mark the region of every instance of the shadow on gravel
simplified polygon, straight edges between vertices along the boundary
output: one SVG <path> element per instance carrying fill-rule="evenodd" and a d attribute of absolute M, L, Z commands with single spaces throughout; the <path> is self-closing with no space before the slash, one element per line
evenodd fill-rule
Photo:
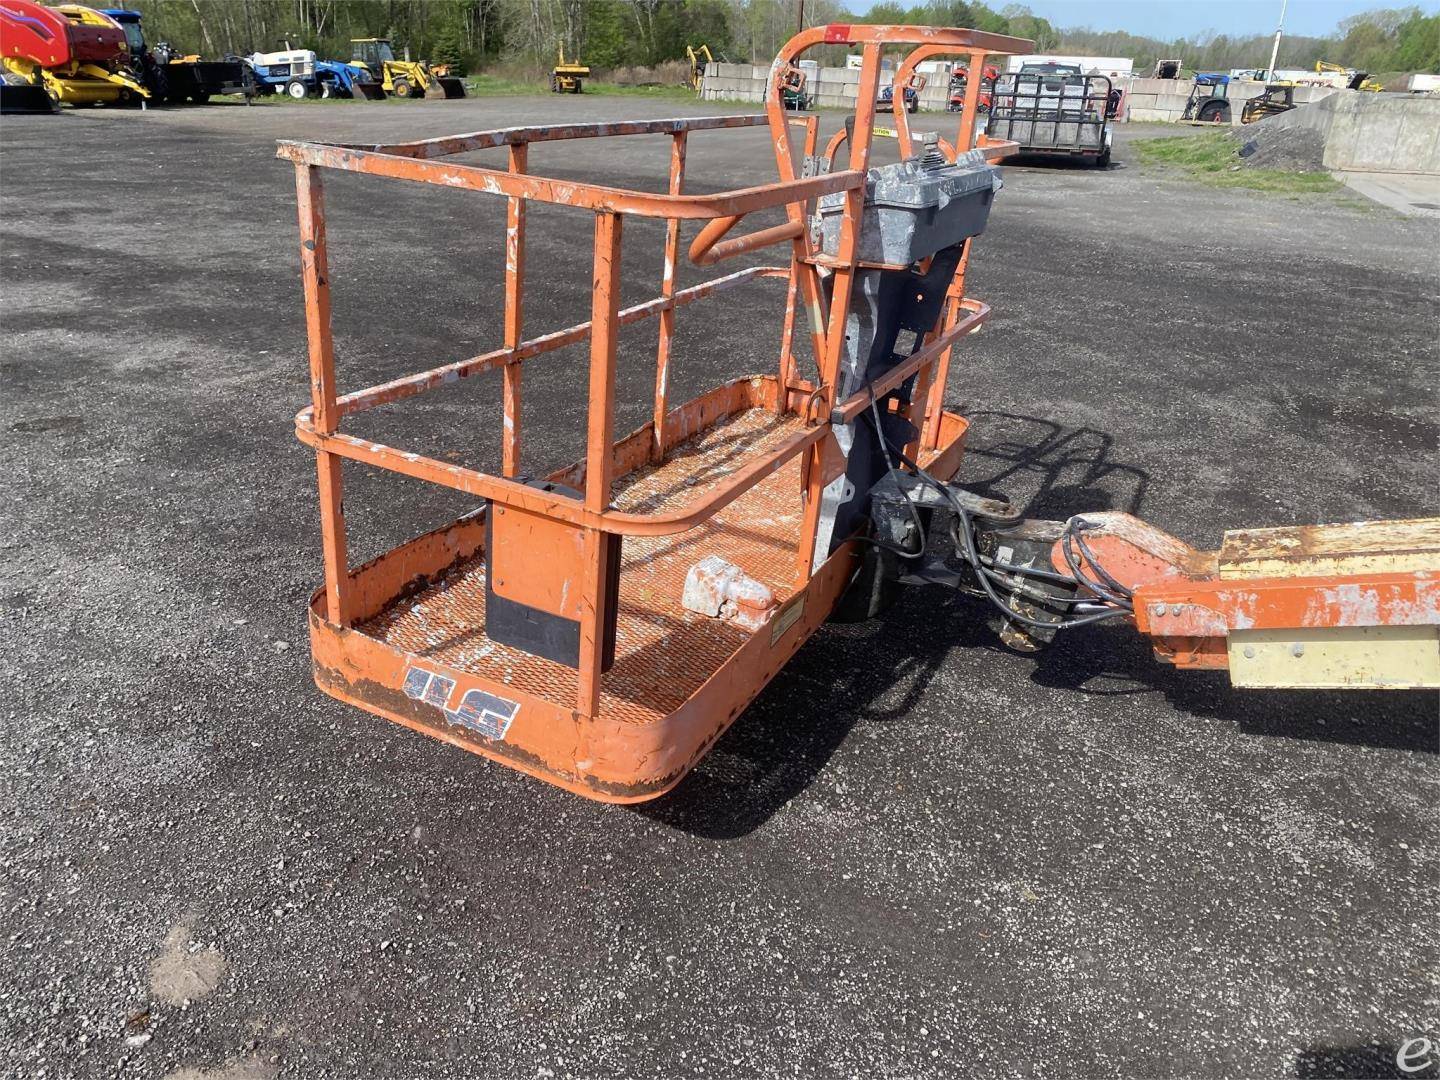
<path fill-rule="evenodd" d="M 1005 168 L 1014 167 L 1047 171 L 1106 172 L 1125 167 L 1124 163 L 1113 159 L 1109 165 L 1101 167 L 1093 163 L 1093 159 L 1064 155 L 1048 155 L 1031 153 L 1013 155 L 1004 159 L 1000 164 Z"/>
<path fill-rule="evenodd" d="M 634 809 L 658 822 L 710 839 L 734 839 L 753 831 L 812 782 L 855 726 L 913 719 L 913 711 L 953 648 L 999 648 L 995 635 L 964 598 L 943 589 L 909 590 L 880 618 L 861 624 L 830 624 L 817 634 L 741 716 L 674 792 Z"/>
<path fill-rule="evenodd" d="M 1018 414 L 993 411 L 966 413 L 972 429 L 998 435 L 986 444 L 967 446 L 960 481 L 966 488 L 991 498 L 1006 498 L 1019 505 L 1027 517 L 1061 520 L 1085 511 L 1118 510 L 1139 515 L 1149 487 L 1149 474 L 1140 468 L 1113 460 L 1114 440 L 1108 433 L 1090 428 L 1069 428 L 1050 420 Z"/>
<path fill-rule="evenodd" d="M 1224 671 L 1182 671 L 1151 657 L 1148 642 L 1138 634 L 1116 632 L 1111 634 L 1079 633 L 1038 655 L 1031 681 L 1059 691 L 1095 696 L 1161 694 L 1171 707 L 1196 718 L 1223 722 L 1246 734 L 1435 754 L 1440 752 L 1440 734 L 1435 727 L 1434 691 L 1326 691 L 1242 690 L 1231 687 Z M 1383 694 L 1386 707 L 1382 716 L 1376 708 L 1376 694 Z"/>
<path fill-rule="evenodd" d="M 1031 679 L 1039 685 L 1088 695 L 1109 696 L 1161 693 L 1173 707 L 1194 716 L 1225 721 L 1250 734 L 1434 753 L 1440 752 L 1440 737 L 1434 728 L 1434 694 L 1426 691 L 1387 691 L 1386 704 L 1405 703 L 1400 714 L 1376 720 L 1374 691 L 1257 691 L 1232 689 L 1224 672 L 1181 671 L 1153 659 L 1147 640 L 1135 634 L 1077 633 L 1038 655 Z M 1035 492 L 1023 506 L 1028 517 L 1060 519 L 1085 511 L 1120 510 L 1139 515 L 1149 488 L 1149 475 L 1142 469 L 1112 460 L 1113 440 L 1107 433 L 1088 428 L 1072 429 L 1038 418 L 1007 412 L 971 413 L 972 429 L 997 430 L 1005 437 L 986 446 L 967 448 L 967 474 L 977 460 L 991 466 L 989 474 L 977 479 L 966 475 L 965 486 L 993 497 L 1004 497 L 1011 485 Z"/>
<path fill-rule="evenodd" d="M 1347 1080 L 1387 1080 L 1401 1077 L 1432 1078 L 1440 1076 L 1440 1065 L 1435 1057 L 1415 1059 L 1415 1070 L 1402 1070 L 1397 1063 L 1398 1048 L 1393 1045 L 1372 1043 L 1361 1045 L 1334 1047 L 1319 1047 L 1304 1051 L 1297 1056 L 1294 1075 L 1298 1078 L 1343 1078 Z"/>

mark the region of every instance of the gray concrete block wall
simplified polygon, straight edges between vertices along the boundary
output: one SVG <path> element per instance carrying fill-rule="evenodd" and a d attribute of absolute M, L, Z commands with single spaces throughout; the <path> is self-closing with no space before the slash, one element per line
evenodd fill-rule
<path fill-rule="evenodd" d="M 1314 108 L 1320 120 L 1328 112 L 1331 118 L 1326 135 L 1325 166 L 1341 171 L 1371 171 L 1417 173 L 1440 175 L 1440 99 L 1422 96 L 1351 92 Z M 1293 116 L 1312 111 L 1308 109 L 1286 115 Z"/>
<path fill-rule="evenodd" d="M 1189 98 L 1188 91 L 1182 94 L 1172 93 L 1155 94 L 1154 108 L 1164 112 L 1174 113 L 1177 120 L 1182 115 Z"/>
<path fill-rule="evenodd" d="M 747 64 L 717 63 L 707 65 L 703 77 L 700 96 L 702 100 L 759 102 L 764 100 L 764 92 L 770 69 Z"/>
<path fill-rule="evenodd" d="M 935 111 L 942 111 L 947 108 L 949 97 L 949 89 L 947 84 L 940 80 L 933 80 L 920 92 L 920 108 Z"/>
<path fill-rule="evenodd" d="M 1260 121 L 1253 130 L 1300 128 L 1319 130 L 1325 141 L 1323 164 L 1332 170 L 1414 173 L 1440 176 L 1440 99 L 1407 95 L 1344 91 L 1327 95 L 1315 103 Z"/>
<path fill-rule="evenodd" d="M 1127 80 L 1120 80 L 1116 83 L 1123 88 L 1128 87 L 1132 94 L 1146 94 L 1153 95 L 1175 93 L 1178 87 L 1185 87 L 1188 94 L 1188 83 L 1181 80 L 1173 80 L 1146 78 L 1134 78 Z"/>
<path fill-rule="evenodd" d="M 770 68 L 750 65 L 716 63 L 707 66 L 702 83 L 701 100 L 763 102 Z M 817 105 L 825 107 L 854 108 L 861 74 L 857 69 L 826 67 L 810 71 L 807 91 Z M 921 109 L 943 111 L 948 101 L 948 87 L 943 80 L 932 78 L 921 93 Z"/>

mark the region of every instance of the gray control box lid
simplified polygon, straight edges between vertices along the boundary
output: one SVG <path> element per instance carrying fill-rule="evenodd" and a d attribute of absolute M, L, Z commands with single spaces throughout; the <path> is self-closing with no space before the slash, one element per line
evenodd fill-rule
<path fill-rule="evenodd" d="M 999 170 L 989 164 L 980 150 L 974 150 L 959 156 L 953 165 L 927 146 L 927 152 L 894 164 L 873 168 L 868 171 L 865 189 L 865 205 L 914 210 L 941 207 L 952 200 L 986 189 L 997 192 L 1002 186 Z M 837 192 L 820 197 L 817 208 L 822 212 L 843 208 L 846 192 Z"/>

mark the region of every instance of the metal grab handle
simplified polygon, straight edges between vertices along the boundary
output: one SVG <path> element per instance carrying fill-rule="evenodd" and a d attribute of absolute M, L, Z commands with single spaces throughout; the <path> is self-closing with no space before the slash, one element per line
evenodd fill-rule
<path fill-rule="evenodd" d="M 709 266 L 726 259 L 799 237 L 804 233 L 804 222 L 792 221 L 721 242 L 723 237 L 741 220 L 744 214 L 713 219 L 705 224 L 688 249 L 688 258 L 697 266 Z"/>

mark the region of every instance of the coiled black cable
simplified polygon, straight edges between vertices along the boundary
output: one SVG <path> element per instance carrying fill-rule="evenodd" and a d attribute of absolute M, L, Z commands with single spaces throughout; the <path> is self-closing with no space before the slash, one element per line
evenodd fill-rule
<path fill-rule="evenodd" d="M 945 484 L 939 481 L 889 441 L 884 432 L 877 399 L 872 390 L 869 404 L 876 434 L 889 472 L 896 472 L 891 451 L 947 501 L 955 512 L 950 533 L 957 550 L 972 566 L 985 596 L 1006 618 L 1040 629 L 1070 629 L 1133 614 L 1129 591 L 1101 568 L 1078 533 L 1090 525 L 1077 517 L 1067 523 L 1061 546 L 1074 578 L 1035 568 L 1016 566 L 980 555 L 975 540 L 975 528 L 972 514 Z M 992 586 L 992 579 L 1013 590 L 1014 586 L 1001 572 L 1060 584 L 1084 586 L 1112 607 L 1104 611 L 1054 622 L 1036 619 L 1011 608 Z M 856 537 L 862 541 L 906 559 L 921 558 L 928 546 L 923 523 L 913 502 L 907 497 L 905 501 L 917 531 L 920 546 L 915 552 L 873 537 Z M 1088 562 L 1116 591 L 1099 586 L 1083 574 L 1078 559 L 1068 546 L 1073 535 Z M 1024 519 L 1022 513 L 1007 516 L 977 515 L 1002 529 L 1020 524 Z M 1090 602 L 1088 598 L 1048 597 L 1044 600 L 1071 607 Z"/>

